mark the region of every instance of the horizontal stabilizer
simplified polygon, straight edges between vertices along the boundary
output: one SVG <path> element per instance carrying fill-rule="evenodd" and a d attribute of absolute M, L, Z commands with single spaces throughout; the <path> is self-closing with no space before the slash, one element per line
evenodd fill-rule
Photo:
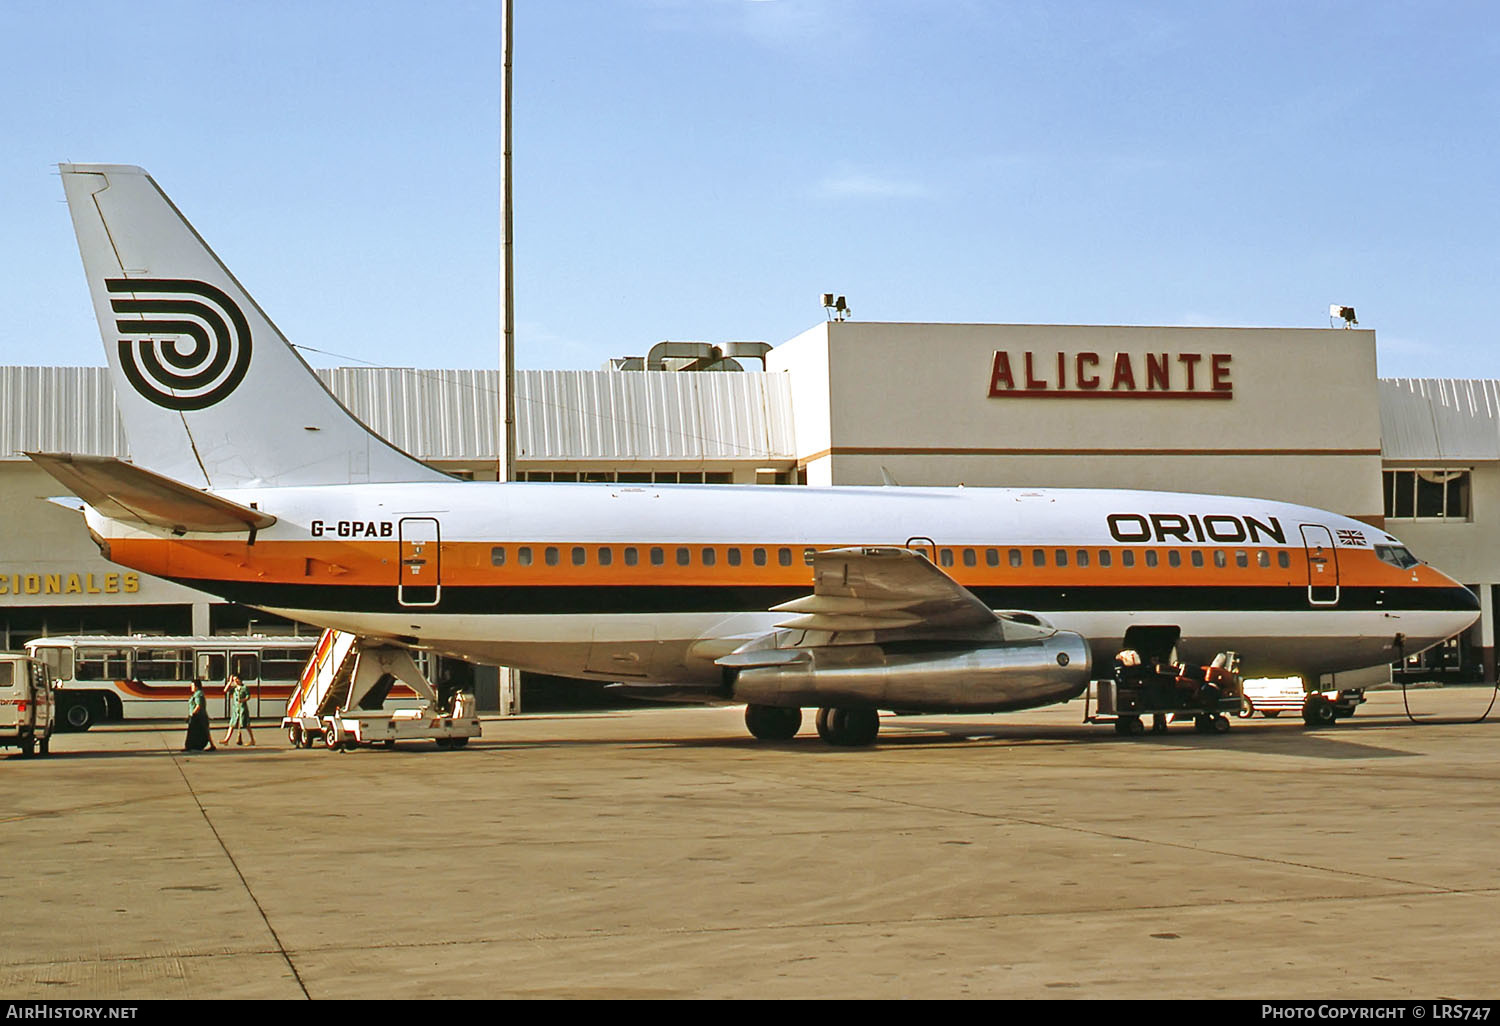
<path fill-rule="evenodd" d="M 27 457 L 101 514 L 115 520 L 132 522 L 178 532 L 238 532 L 268 528 L 277 521 L 275 516 L 239 504 L 114 457 L 47 453 L 24 453 Z"/>

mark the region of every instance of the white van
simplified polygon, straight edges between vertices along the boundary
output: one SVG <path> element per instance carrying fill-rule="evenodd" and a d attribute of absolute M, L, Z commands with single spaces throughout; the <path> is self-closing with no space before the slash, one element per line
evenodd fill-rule
<path fill-rule="evenodd" d="M 44 663 L 22 654 L 0 653 L 0 747 L 10 746 L 19 747 L 22 757 L 31 757 L 38 749 L 43 756 L 48 755 L 54 723 L 54 704 L 51 679 Z"/>

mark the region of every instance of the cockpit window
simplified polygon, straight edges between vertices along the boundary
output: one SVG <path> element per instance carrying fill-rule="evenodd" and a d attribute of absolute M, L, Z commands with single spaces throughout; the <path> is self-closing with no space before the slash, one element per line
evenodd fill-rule
<path fill-rule="evenodd" d="M 1403 546 L 1395 545 L 1375 545 L 1374 550 L 1377 557 L 1381 560 L 1400 569 L 1407 569 L 1419 565 L 1420 561 Z"/>

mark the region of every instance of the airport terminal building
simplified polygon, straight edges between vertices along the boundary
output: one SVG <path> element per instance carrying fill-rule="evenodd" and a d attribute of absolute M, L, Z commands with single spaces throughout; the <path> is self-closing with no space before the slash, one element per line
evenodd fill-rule
<path fill-rule="evenodd" d="M 662 343 L 646 357 L 618 359 L 601 371 L 524 371 L 516 376 L 517 474 L 521 479 L 648 484 L 692 482 L 764 487 L 862 485 L 1111 487 L 1234 494 L 1309 504 L 1386 528 L 1424 559 L 1477 591 L 1484 615 L 1467 635 L 1425 656 L 1424 675 L 1494 681 L 1495 595 L 1500 569 L 1500 381 L 1377 378 L 1375 334 L 1366 330 L 879 323 L 827 321 L 780 345 Z M 131 456 L 104 368 L 0 366 L 0 645 L 11 649 L 36 636 L 87 633 L 281 633 L 294 629 L 263 614 L 112 565 L 100 557 L 75 512 L 49 501 L 61 488 L 21 455 L 28 450 Z M 340 367 L 318 372 L 326 385 L 358 418 L 405 451 L 449 473 L 480 480 L 496 478 L 502 388 L 497 371 Z M 942 544 L 940 523 L 918 532 Z"/>

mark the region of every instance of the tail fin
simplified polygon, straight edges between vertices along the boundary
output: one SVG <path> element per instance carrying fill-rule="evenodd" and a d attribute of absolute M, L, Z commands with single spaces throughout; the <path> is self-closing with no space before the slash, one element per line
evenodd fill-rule
<path fill-rule="evenodd" d="M 60 170 L 128 439 L 135 462 L 170 477 L 212 488 L 442 480 L 445 476 L 389 444 L 352 416 L 326 388 L 146 172 L 133 166 L 62 164 Z"/>

